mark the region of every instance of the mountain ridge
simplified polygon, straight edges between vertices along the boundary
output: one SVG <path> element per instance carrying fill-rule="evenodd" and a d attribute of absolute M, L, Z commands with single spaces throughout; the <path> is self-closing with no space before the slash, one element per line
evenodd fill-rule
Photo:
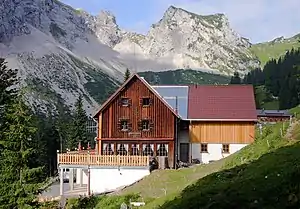
<path fill-rule="evenodd" d="M 37 109 L 41 109 L 46 112 L 57 110 L 57 100 L 64 104 L 71 109 L 79 95 L 83 95 L 85 108 L 89 115 L 94 111 L 123 80 L 123 74 L 127 68 L 132 71 L 160 71 L 176 69 L 187 69 L 191 68 L 199 70 L 207 69 L 216 73 L 230 74 L 239 69 L 243 74 L 251 68 L 257 66 L 257 61 L 248 51 L 249 42 L 235 33 L 229 26 L 228 20 L 221 15 L 218 21 L 211 16 L 207 16 L 209 20 L 203 20 L 186 11 L 173 7 L 168 9 L 161 21 L 151 27 L 146 36 L 121 29 L 117 24 L 116 18 L 112 13 L 105 11 L 100 12 L 96 17 L 82 10 L 77 10 L 57 0 L 4 0 L 4 4 L 0 6 L 0 18 L 3 23 L 0 27 L 0 55 L 7 59 L 9 67 L 20 69 L 19 74 L 24 86 L 30 86 L 31 91 L 28 95 L 28 101 Z M 223 22 L 218 29 L 219 22 Z"/>
<path fill-rule="evenodd" d="M 300 47 L 300 33 L 299 33 L 290 37 L 286 37 L 282 36 L 266 42 L 256 43 L 258 44 L 253 44 L 250 49 L 252 53 L 256 55 L 260 61 L 262 67 L 271 59 L 277 59 L 284 55 L 285 55 L 285 53 L 293 48 L 296 49 Z"/>

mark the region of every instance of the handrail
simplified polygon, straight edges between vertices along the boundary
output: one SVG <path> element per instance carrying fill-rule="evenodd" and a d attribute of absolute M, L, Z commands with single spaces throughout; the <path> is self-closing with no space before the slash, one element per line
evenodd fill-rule
<path fill-rule="evenodd" d="M 139 156 L 129 155 L 94 155 L 86 154 L 66 153 L 61 153 L 63 154 L 58 154 L 58 164 L 73 165 L 87 165 L 94 166 L 92 165 L 105 166 L 149 166 L 149 157 L 147 156 L 143 156 L 137 155 Z"/>

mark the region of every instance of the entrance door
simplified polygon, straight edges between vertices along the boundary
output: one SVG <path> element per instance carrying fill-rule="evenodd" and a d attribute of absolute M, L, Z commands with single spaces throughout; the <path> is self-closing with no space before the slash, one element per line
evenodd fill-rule
<path fill-rule="evenodd" d="M 180 161 L 188 163 L 186 162 L 189 162 L 189 143 L 180 143 Z"/>

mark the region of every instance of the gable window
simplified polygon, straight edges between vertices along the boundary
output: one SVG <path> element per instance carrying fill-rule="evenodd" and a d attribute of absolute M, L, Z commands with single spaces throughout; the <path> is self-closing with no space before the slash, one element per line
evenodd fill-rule
<path fill-rule="evenodd" d="M 149 120 L 142 120 L 142 129 L 143 131 L 147 131 L 150 130 L 150 125 Z"/>
<path fill-rule="evenodd" d="M 121 98 L 120 101 L 120 105 L 126 107 L 128 107 L 130 104 L 130 99 L 128 98 Z"/>
<path fill-rule="evenodd" d="M 128 129 L 128 121 L 126 120 L 122 120 L 121 123 L 121 130 L 123 131 L 127 131 Z"/>
<path fill-rule="evenodd" d="M 223 144 L 222 147 L 222 152 L 225 153 L 229 153 L 229 144 Z"/>
<path fill-rule="evenodd" d="M 149 106 L 151 103 L 151 99 L 149 98 L 142 98 L 142 106 Z"/>
<path fill-rule="evenodd" d="M 118 125 L 118 129 L 122 131 L 129 131 L 130 128 L 131 130 L 131 122 L 130 124 L 128 119 L 119 119 Z"/>
<path fill-rule="evenodd" d="M 207 153 L 208 151 L 208 144 L 201 144 L 201 152 L 203 153 Z"/>

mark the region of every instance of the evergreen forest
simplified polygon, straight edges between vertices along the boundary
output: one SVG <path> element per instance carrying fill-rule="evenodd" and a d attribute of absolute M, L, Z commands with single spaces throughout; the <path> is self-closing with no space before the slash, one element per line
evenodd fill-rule
<path fill-rule="evenodd" d="M 234 76 L 231 77 L 230 84 L 251 84 L 254 86 L 256 103 L 257 108 L 264 108 L 268 109 L 268 106 L 265 104 L 274 104 L 270 109 L 289 109 L 294 107 L 300 104 L 300 49 L 293 49 L 287 52 L 284 56 L 279 58 L 278 60 L 274 59 L 269 60 L 266 64 L 263 69 L 256 69 L 250 72 L 242 78 L 240 76 L 238 72 L 234 72 Z"/>

